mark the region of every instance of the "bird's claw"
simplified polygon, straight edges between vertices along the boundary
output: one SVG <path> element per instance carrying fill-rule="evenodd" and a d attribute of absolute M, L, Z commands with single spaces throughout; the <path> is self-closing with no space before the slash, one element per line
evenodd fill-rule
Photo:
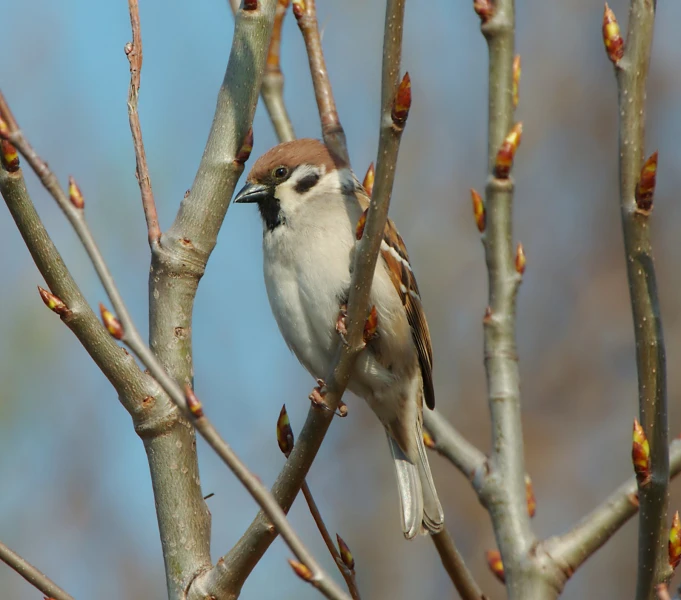
<path fill-rule="evenodd" d="M 344 344 L 346 345 L 348 344 L 346 336 L 347 336 L 347 304 L 342 304 L 340 307 L 338 317 L 336 321 L 335 328 L 337 332 L 340 336 Z"/>
<path fill-rule="evenodd" d="M 309 398 L 313 405 L 321 409 L 330 411 L 332 410 L 326 403 L 325 399 L 327 391 L 325 382 L 321 379 L 317 379 L 317 386 L 313 388 L 312 392 L 310 393 Z M 339 401 L 338 410 L 333 412 L 340 417 L 345 417 L 348 413 L 347 405 L 342 401 Z"/>

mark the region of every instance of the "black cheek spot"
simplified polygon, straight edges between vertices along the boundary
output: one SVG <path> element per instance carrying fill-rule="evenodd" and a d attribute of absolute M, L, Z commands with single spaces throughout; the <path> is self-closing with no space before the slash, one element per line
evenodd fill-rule
<path fill-rule="evenodd" d="M 320 175 L 317 173 L 310 173 L 299 180 L 296 184 L 294 189 L 297 194 L 303 194 L 308 191 L 316 185 L 320 178 Z"/>

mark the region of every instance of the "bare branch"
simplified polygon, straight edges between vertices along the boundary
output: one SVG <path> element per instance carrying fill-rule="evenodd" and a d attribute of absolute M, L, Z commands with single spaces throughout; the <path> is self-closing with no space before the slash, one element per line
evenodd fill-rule
<path fill-rule="evenodd" d="M 363 347 L 363 328 L 368 309 L 369 292 L 388 211 L 398 147 L 402 129 L 394 127 L 391 114 L 399 82 L 399 67 L 401 48 L 404 0 L 390 0 L 387 5 L 383 65 L 382 107 L 378 165 L 374 193 L 363 237 L 358 243 L 348 305 L 348 325 L 347 344 L 339 344 L 333 370 L 326 379 L 325 405 L 332 410 L 311 407 L 297 443 L 272 488 L 272 493 L 285 512 L 289 510 L 307 474 L 327 431 L 347 385 L 355 359 Z M 235 546 L 218 562 L 213 570 L 201 577 L 203 589 L 227 592 L 237 596 L 246 579 L 276 536 L 266 515 L 261 511 Z M 336 114 L 334 107 L 325 112 L 324 106 L 335 107 L 329 86 L 323 84 L 325 101 L 321 106 L 322 123 L 332 121 L 327 114 Z M 332 132 L 336 145 L 344 148 L 344 137 L 338 135 L 343 129 L 339 125 Z M 321 63 L 319 58 L 310 58 L 311 65 Z M 199 600 L 202 596 L 190 596 L 190 600 Z M 321 53 L 321 47 L 316 45 L 317 51 Z"/>
<path fill-rule="evenodd" d="M 487 600 L 487 596 L 484 595 L 465 564 L 455 545 L 453 540 L 446 527 L 440 532 L 431 536 L 443 564 L 462 600 Z"/>
<path fill-rule="evenodd" d="M 509 177 L 521 130 L 519 126 L 513 127 L 514 0 L 499 0 L 494 3 L 481 3 L 474 5 L 483 22 L 481 29 L 487 41 L 489 49 L 488 173 L 483 240 L 488 271 L 489 293 L 488 307 L 484 319 L 484 347 L 490 411 L 492 419 L 492 453 L 488 462 L 489 471 L 482 500 L 490 512 L 505 570 L 507 587 L 511 598 L 530 597 L 523 586 L 529 584 L 529 579 L 521 568 L 523 560 L 534 541 L 527 509 L 518 369 L 515 336 L 516 295 L 522 276 L 515 267 L 515 254 L 512 242 L 512 221 L 513 181 Z"/>
<path fill-rule="evenodd" d="M 354 570 L 349 569 L 342 559 L 330 535 L 319 510 L 306 481 L 302 485 L 301 489 L 309 508 L 311 514 L 323 539 L 341 574 L 345 580 L 353 600 L 360 600 L 360 596 L 356 581 Z"/>
<path fill-rule="evenodd" d="M 317 20 L 315 0 L 293 0 L 293 10 L 303 37 L 307 52 L 313 84 L 321 122 L 322 134 L 325 144 L 341 159 L 349 166 L 350 162 L 344 130 L 340 122 L 326 67 Z M 399 60 L 395 68 L 399 70 Z"/>
<path fill-rule="evenodd" d="M 37 155 L 20 130 L 10 131 L 9 138 L 31 165 L 41 181 L 55 199 L 66 215 L 81 240 L 118 315 L 123 330 L 119 338 L 130 347 L 173 401 L 185 414 L 187 418 L 195 417 L 194 424 L 196 428 L 237 477 L 267 514 L 297 557 L 312 572 L 312 581 L 326 597 L 337 600 L 347 597 L 319 566 L 287 521 L 285 514 L 267 489 L 256 476 L 252 474 L 220 436 L 214 426 L 204 415 L 190 410 L 185 395 L 180 387 L 167 373 L 159 361 L 141 337 L 132 320 L 84 217 L 83 210 L 75 207 L 61 188 L 55 176 L 44 161 Z"/>
<path fill-rule="evenodd" d="M 628 31 L 623 54 L 609 52 L 614 64 L 619 94 L 618 113 L 620 117 L 619 135 L 620 201 L 625 247 L 625 254 L 634 324 L 639 395 L 639 418 L 649 442 L 652 477 L 648 484 L 640 486 L 639 555 L 636 600 L 654 600 L 654 585 L 668 581 L 672 573 L 667 561 L 666 546 L 669 468 L 665 349 L 650 234 L 650 218 L 654 189 L 654 169 L 651 177 L 643 170 L 645 154 L 645 112 L 646 84 L 652 43 L 656 0 L 631 0 Z M 640 193 L 645 179 L 646 194 Z M 611 39 L 605 35 L 606 48 Z"/>
<path fill-rule="evenodd" d="M 149 243 L 153 245 L 157 244 L 161 234 L 153 192 L 146 157 L 138 111 L 138 102 L 143 54 L 139 14 L 138 0 L 128 0 L 133 40 L 124 47 L 130 66 L 130 81 L 127 106 L 136 159 L 136 175 L 139 184 L 144 212 L 147 224 Z"/>
<path fill-rule="evenodd" d="M 35 567 L 9 548 L 4 543 L 0 542 L 0 559 L 20 575 L 28 582 L 52 600 L 74 600 L 74 598 L 66 592 Z"/>
<path fill-rule="evenodd" d="M 601 547 L 639 510 L 638 491 L 636 478 L 632 476 L 627 482 L 623 484 L 601 504 L 579 522 L 575 527 L 565 534 L 551 538 L 543 542 L 549 554 L 570 573 L 575 571 L 594 553 Z M 671 477 L 676 477 L 681 471 L 681 440 L 675 439 L 669 449 L 671 473 Z"/>
<path fill-rule="evenodd" d="M 424 425 L 431 436 L 434 444 L 433 449 L 448 459 L 454 466 L 474 483 L 474 487 L 479 491 L 479 487 L 474 480 L 476 474 L 481 473 L 487 459 L 485 455 L 461 435 L 442 415 L 437 409 L 432 411 L 424 411 Z"/>
<path fill-rule="evenodd" d="M 11 173 L 0 169 L 0 191 L 37 266 L 51 290 L 67 308 L 61 315 L 64 322 L 73 332 L 115 389 L 123 406 L 131 415 L 136 431 L 143 441 L 148 458 L 168 578 L 168 591 L 171 598 L 181 598 L 187 584 L 196 573 L 210 567 L 210 515 L 205 504 L 199 483 L 193 430 L 185 425 L 176 408 L 154 380 L 141 371 L 132 357 L 115 342 L 92 311 L 63 262 L 42 223 L 28 194 L 21 170 Z M 12 117 L 0 93 L 0 104 L 4 105 L 4 115 Z"/>
<path fill-rule="evenodd" d="M 261 94 L 280 143 L 295 140 L 295 134 L 283 98 L 284 79 L 280 66 L 280 54 L 281 36 L 283 21 L 289 7 L 291 0 L 278 0 L 273 31 L 267 58 L 266 67 L 262 84 Z"/>

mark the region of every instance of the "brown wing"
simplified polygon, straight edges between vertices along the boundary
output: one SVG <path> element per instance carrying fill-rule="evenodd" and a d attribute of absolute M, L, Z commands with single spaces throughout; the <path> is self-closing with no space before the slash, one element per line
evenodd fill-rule
<path fill-rule="evenodd" d="M 385 225 L 381 254 L 388 267 L 392 282 L 403 303 L 412 332 L 413 339 L 417 350 L 422 376 L 426 406 L 434 410 L 435 403 L 434 388 L 432 375 L 433 359 L 431 340 L 428 326 L 422 306 L 417 283 L 410 265 L 405 245 L 393 221 L 389 217 Z M 364 190 L 358 183 L 358 187 L 356 196 L 362 209 L 366 211 L 370 201 Z"/>
<path fill-rule="evenodd" d="M 417 349 L 423 382 L 426 407 L 433 409 L 435 404 L 434 389 L 432 375 L 433 360 L 431 340 L 428 326 L 421 301 L 417 284 L 409 262 L 405 245 L 392 220 L 388 219 L 384 232 L 381 254 L 387 265 L 394 285 L 404 305 Z"/>

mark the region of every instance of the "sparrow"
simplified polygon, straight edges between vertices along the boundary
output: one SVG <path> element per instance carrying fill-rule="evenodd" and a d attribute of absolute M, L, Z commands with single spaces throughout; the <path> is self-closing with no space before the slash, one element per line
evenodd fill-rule
<path fill-rule="evenodd" d="M 261 156 L 254 164 L 243 187 L 234 198 L 234 203 L 257 203 L 262 220 L 264 278 L 271 309 L 285 342 L 301 363 L 315 379 L 322 379 L 332 368 L 337 345 L 339 308 L 348 302 L 358 222 L 369 205 L 370 198 L 350 168 L 317 139 L 301 139 L 278 145 Z M 397 474 L 403 533 L 408 540 L 420 533 L 437 533 L 444 527 L 444 515 L 435 487 L 423 441 L 422 414 L 424 401 L 429 410 L 434 408 L 431 340 L 418 289 L 403 241 L 390 218 L 385 228 L 369 300 L 378 314 L 377 333 L 359 353 L 347 388 L 366 401 L 386 430 Z"/>

